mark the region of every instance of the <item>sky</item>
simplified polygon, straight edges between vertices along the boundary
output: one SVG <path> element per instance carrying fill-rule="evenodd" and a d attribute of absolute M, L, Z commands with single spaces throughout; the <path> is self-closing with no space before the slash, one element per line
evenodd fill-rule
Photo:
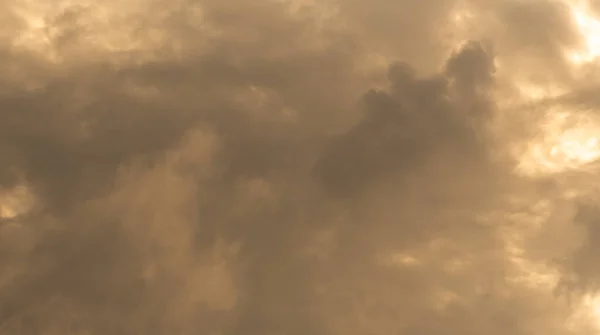
<path fill-rule="evenodd" d="M 600 2 L 568 0 L 134 0 L 128 1 L 0 0 L 0 229 L 0 335 L 199 335 L 442 335 L 595 335 L 600 333 L 600 46 Z"/>

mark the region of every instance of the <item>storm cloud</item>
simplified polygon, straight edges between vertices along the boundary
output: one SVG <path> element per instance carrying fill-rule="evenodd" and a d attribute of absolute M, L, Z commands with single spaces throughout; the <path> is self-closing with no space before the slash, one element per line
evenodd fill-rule
<path fill-rule="evenodd" d="M 595 334 L 600 328 L 598 226 L 597 160 L 600 156 L 600 122 L 595 38 L 600 36 L 592 2 L 587 6 L 558 1 L 436 1 L 333 0 L 329 1 L 213 0 L 67 2 L 0 0 L 0 142 L 0 334 L 221 334 L 225 335 L 316 334 Z"/>

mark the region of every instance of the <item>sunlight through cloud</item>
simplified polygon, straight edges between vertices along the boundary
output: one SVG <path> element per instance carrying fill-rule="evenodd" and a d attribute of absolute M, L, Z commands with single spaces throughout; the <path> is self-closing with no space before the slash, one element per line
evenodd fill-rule
<path fill-rule="evenodd" d="M 566 4 L 570 7 L 570 9 L 575 23 L 584 40 L 584 48 L 580 50 L 571 53 L 569 58 L 573 63 L 577 65 L 589 63 L 596 61 L 600 55 L 600 19 L 594 16 L 589 9 L 589 3 L 581 1 L 577 2 L 573 1 Z"/>
<path fill-rule="evenodd" d="M 19 186 L 11 190 L 0 193 L 0 219 L 12 219 L 17 217 L 26 213 L 31 209 L 33 202 L 32 196 L 29 189 L 23 186 Z"/>
<path fill-rule="evenodd" d="M 541 134 L 527 144 L 517 169 L 519 173 L 531 176 L 540 176 L 569 171 L 583 169 L 600 158 L 600 124 L 591 114 L 583 112 L 554 111 L 548 113 L 541 124 Z"/>

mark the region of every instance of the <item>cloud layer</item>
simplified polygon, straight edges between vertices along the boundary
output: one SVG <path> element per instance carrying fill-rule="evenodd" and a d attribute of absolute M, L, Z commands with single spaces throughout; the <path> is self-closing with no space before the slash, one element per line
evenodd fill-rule
<path fill-rule="evenodd" d="M 597 78 L 590 25 L 582 24 L 580 12 L 593 23 L 593 6 L 543 1 L 398 1 L 371 0 L 292 1 L 196 0 L 83 3 L 4 0 L 0 5 L 0 57 L 0 300 L 0 334 L 221 334 L 225 335 L 314 334 L 593 334 L 600 329 L 600 304 L 595 297 L 600 280 L 597 188 L 598 118 Z"/>

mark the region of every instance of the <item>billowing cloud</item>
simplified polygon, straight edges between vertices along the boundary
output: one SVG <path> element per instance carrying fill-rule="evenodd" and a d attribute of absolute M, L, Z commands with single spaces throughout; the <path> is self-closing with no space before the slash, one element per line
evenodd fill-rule
<path fill-rule="evenodd" d="M 597 187 L 600 129 L 595 92 L 597 66 L 594 4 L 582 2 L 512 1 L 270 1 L 218 0 L 57 2 L 3 0 L 0 4 L 0 35 L 0 157 L 0 334 L 222 334 L 226 335 L 311 334 L 593 334 L 600 329 Z"/>

